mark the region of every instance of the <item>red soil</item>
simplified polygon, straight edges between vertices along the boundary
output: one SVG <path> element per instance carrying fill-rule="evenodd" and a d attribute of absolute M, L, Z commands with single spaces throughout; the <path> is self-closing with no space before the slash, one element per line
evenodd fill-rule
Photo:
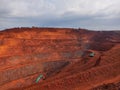
<path fill-rule="evenodd" d="M 90 31 L 81 29 L 57 28 L 15 28 L 6 30 L 0 32 L 0 90 L 119 90 L 120 88 L 120 32 L 118 31 Z M 40 74 L 44 75 L 45 79 L 38 82 L 37 84 L 35 81 Z M 89 54 L 92 52 L 96 53 L 94 57 L 90 57 Z"/>

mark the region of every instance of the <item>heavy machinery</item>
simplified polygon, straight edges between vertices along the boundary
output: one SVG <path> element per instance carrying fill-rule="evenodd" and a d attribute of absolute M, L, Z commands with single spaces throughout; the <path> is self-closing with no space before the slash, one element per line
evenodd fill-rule
<path fill-rule="evenodd" d="M 37 83 L 41 80 L 45 79 L 44 75 L 42 74 L 41 74 L 37 77 L 36 82 Z"/>
<path fill-rule="evenodd" d="M 94 51 L 93 53 L 92 51 L 89 55 L 90 57 L 94 57 L 95 55 Z"/>

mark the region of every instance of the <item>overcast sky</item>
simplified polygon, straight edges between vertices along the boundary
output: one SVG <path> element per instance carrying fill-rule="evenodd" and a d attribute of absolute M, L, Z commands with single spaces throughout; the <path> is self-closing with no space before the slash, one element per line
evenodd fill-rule
<path fill-rule="evenodd" d="M 29 27 L 33 26 L 44 27 L 65 27 L 82 28 L 98 30 L 110 30 L 112 29 L 116 30 L 120 30 L 120 0 L 0 0 L 0 30 L 7 28 L 18 27 Z"/>

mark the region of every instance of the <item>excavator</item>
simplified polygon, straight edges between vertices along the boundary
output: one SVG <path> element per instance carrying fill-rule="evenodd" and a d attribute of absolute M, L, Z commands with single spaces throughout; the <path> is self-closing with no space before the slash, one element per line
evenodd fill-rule
<path fill-rule="evenodd" d="M 42 74 L 40 74 L 37 78 L 35 82 L 37 83 L 41 80 L 44 80 L 45 78 L 46 77 Z"/>

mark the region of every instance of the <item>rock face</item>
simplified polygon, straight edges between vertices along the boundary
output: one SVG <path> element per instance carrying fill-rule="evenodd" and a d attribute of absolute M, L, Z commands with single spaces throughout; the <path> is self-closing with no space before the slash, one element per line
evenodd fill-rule
<path fill-rule="evenodd" d="M 105 90 L 101 88 L 105 86 L 102 85 L 104 84 L 108 86 L 108 88 L 119 88 L 114 90 L 119 90 L 120 86 L 118 86 L 120 85 L 115 83 L 120 82 L 120 46 L 120 32 L 118 31 L 108 31 L 110 32 L 104 31 L 91 31 L 83 29 L 55 28 L 37 28 L 33 27 L 35 28 L 18 28 L 8 29 L 0 32 L 0 86 L 1 90 L 12 90 L 17 89 L 24 90 L 82 90 L 87 90 L 91 89 L 96 90 Z M 46 79 L 42 80 L 37 84 L 35 82 L 36 78 L 41 74 L 43 74 L 45 78 Z M 96 53 L 94 57 L 89 57 L 89 54 L 92 52 Z M 114 83 L 112 84 L 108 85 L 110 84 L 108 83 Z"/>

